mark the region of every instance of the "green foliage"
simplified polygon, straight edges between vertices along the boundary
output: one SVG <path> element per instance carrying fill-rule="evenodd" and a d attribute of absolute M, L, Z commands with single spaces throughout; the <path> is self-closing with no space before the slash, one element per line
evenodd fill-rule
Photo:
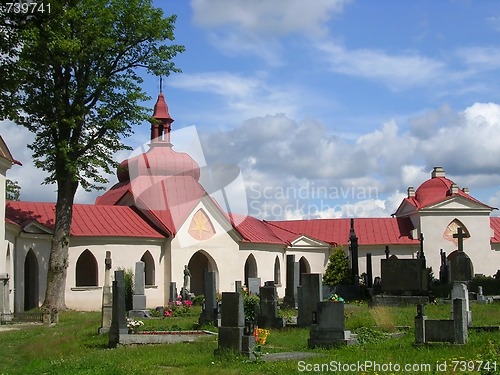
<path fill-rule="evenodd" d="M 253 294 L 249 294 L 245 293 L 243 297 L 244 310 L 245 320 L 249 320 L 256 321 L 258 312 L 260 307 L 260 300 L 259 296 Z"/>
<path fill-rule="evenodd" d="M 127 269 L 123 268 L 118 268 L 118 270 L 123 270 L 124 272 L 125 295 L 125 306 L 127 311 L 132 310 L 133 308 L 133 301 L 134 279 L 134 274 L 132 269 L 130 268 Z"/>
<path fill-rule="evenodd" d="M 278 315 L 280 318 L 284 318 L 286 323 L 291 323 L 297 316 L 297 310 L 293 308 L 289 307 L 281 307 L 278 311 Z"/>
<path fill-rule="evenodd" d="M 342 246 L 337 246 L 333 251 L 329 258 L 329 262 L 327 266 L 326 270 L 323 276 L 323 284 L 328 285 L 347 284 L 352 281 L 352 277 L 348 258 L 345 254 Z"/>
<path fill-rule="evenodd" d="M 9 200 L 18 201 L 20 198 L 20 192 L 21 188 L 18 183 L 17 181 L 13 181 L 7 178 L 6 183 L 6 199 Z"/>
<path fill-rule="evenodd" d="M 193 305 L 198 306 L 202 306 L 205 299 L 204 295 L 197 295 L 192 299 Z"/>

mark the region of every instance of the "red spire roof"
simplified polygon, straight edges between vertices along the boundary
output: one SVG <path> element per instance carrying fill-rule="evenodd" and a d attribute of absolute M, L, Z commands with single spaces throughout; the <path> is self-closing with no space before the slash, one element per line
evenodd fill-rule
<path fill-rule="evenodd" d="M 153 116 L 155 119 L 168 121 L 170 122 L 174 122 L 173 118 L 169 115 L 168 107 L 163 94 L 161 91 L 154 107 L 154 112 Z"/>

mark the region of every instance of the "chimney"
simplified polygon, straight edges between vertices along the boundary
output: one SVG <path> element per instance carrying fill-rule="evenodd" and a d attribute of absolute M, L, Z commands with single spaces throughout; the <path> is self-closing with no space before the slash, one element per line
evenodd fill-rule
<path fill-rule="evenodd" d="M 411 187 L 408 187 L 407 191 L 408 195 L 408 198 L 413 197 L 415 197 L 415 188 L 413 186 L 409 186 Z"/>
<path fill-rule="evenodd" d="M 433 170 L 431 174 L 432 179 L 433 178 L 440 177 L 445 177 L 445 171 L 442 167 L 436 166 Z"/>
<path fill-rule="evenodd" d="M 453 184 L 452 184 L 450 188 L 450 194 L 457 194 L 459 189 L 458 186 L 459 185 Z"/>
<path fill-rule="evenodd" d="M 469 188 L 465 187 L 461 190 L 466 194 L 470 194 Z"/>

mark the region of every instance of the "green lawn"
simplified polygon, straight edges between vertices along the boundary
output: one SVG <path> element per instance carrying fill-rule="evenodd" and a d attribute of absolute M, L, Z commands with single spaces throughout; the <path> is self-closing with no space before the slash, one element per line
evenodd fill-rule
<path fill-rule="evenodd" d="M 432 371 L 392 372 L 397 373 L 432 373 L 451 374 L 480 373 L 467 370 L 466 366 L 474 365 L 477 370 L 477 363 L 469 361 L 484 360 L 497 361 L 498 373 L 500 373 L 500 332 L 479 332 L 469 331 L 469 343 L 463 347 L 446 344 L 414 347 L 413 322 L 416 308 L 388 308 L 370 309 L 364 305 L 346 305 L 346 329 L 359 332 L 361 345 L 330 349 L 307 350 L 308 329 L 288 328 L 281 330 L 272 330 L 267 343 L 263 348 L 263 353 L 295 351 L 315 352 L 319 356 L 299 362 L 297 360 L 276 362 L 253 361 L 231 354 L 216 357 L 212 354 L 217 345 L 217 338 L 209 337 L 200 342 L 176 344 L 120 347 L 116 349 L 107 349 L 107 335 L 98 335 L 97 330 L 100 325 L 100 313 L 65 312 L 60 317 L 60 322 L 55 328 L 35 325 L 15 331 L 0 331 L 0 374 L 232 374 L 289 374 L 321 369 L 326 370 L 342 369 L 369 361 L 373 366 L 406 365 L 431 365 Z M 500 305 L 472 305 L 474 325 L 500 325 Z M 187 316 L 163 319 L 152 319 L 146 323 L 145 329 L 192 329 L 197 316 Z M 431 319 L 448 318 L 450 305 L 427 305 L 426 314 Z M 387 333 L 393 332 L 402 326 L 411 326 L 406 334 L 398 338 L 391 338 Z M 446 360 L 446 371 L 436 371 L 436 364 L 443 366 Z M 356 373 L 357 371 L 337 371 L 337 373 Z M 389 373 L 371 370 L 364 373 Z"/>

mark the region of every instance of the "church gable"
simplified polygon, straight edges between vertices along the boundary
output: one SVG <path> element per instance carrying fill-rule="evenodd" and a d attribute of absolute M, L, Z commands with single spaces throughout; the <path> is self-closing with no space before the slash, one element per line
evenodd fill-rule
<path fill-rule="evenodd" d="M 444 211 L 481 211 L 487 213 L 491 212 L 492 208 L 472 198 L 473 199 L 459 195 L 456 195 L 444 200 L 421 209 L 420 212 L 435 211 L 435 210 Z"/>
<path fill-rule="evenodd" d="M 291 248 L 294 249 L 302 249 L 306 250 L 309 248 L 314 250 L 318 248 L 319 247 L 331 247 L 328 243 L 315 239 L 305 235 L 302 235 L 298 237 L 298 238 L 291 242 Z"/>

